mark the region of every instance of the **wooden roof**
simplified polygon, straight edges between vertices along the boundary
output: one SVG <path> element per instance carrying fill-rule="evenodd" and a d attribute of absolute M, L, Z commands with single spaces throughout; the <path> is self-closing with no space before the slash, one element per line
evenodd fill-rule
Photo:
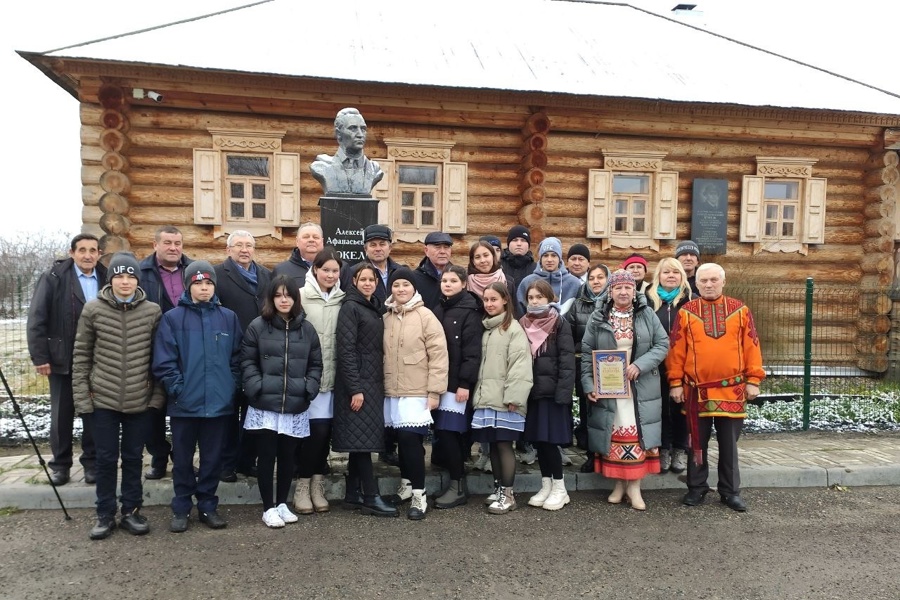
<path fill-rule="evenodd" d="M 767 107 L 819 109 L 900 115 L 900 98 L 854 81 L 697 28 L 663 16 L 621 3 L 536 0 L 518 0 L 514 3 L 468 0 L 440 3 L 405 0 L 322 2 L 298 2 L 294 0 L 267 0 L 215 14 L 37 54 L 22 53 L 35 63 L 40 57 L 64 57 L 148 65 L 162 65 L 237 72 L 472 89 L 553 93 Z"/>

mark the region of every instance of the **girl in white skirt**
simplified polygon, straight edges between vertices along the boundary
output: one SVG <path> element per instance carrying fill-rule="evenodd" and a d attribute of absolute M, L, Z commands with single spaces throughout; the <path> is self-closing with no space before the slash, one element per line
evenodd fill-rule
<path fill-rule="evenodd" d="M 412 520 L 425 519 L 427 507 L 425 488 L 424 438 L 432 421 L 431 410 L 438 408 L 440 396 L 447 390 L 448 376 L 448 353 L 443 328 L 433 313 L 424 306 L 421 295 L 416 291 L 415 276 L 408 267 L 401 267 L 392 273 L 389 281 L 391 294 L 385 302 L 388 311 L 384 316 L 384 347 L 385 425 L 396 430 L 400 463 L 401 481 L 395 500 L 401 501 L 412 500 L 406 516 Z"/>
<path fill-rule="evenodd" d="M 345 294 L 339 283 L 341 260 L 330 246 L 318 253 L 308 274 L 300 296 L 307 319 L 315 328 L 321 344 L 323 359 L 323 374 L 319 393 L 312 402 L 309 410 L 310 424 L 310 437 L 301 445 L 298 469 L 298 479 L 294 497 L 294 506 L 302 515 L 329 511 L 329 505 L 324 493 L 324 476 L 329 448 L 333 410 L 333 394 L 335 367 L 335 341 L 338 316 Z"/>

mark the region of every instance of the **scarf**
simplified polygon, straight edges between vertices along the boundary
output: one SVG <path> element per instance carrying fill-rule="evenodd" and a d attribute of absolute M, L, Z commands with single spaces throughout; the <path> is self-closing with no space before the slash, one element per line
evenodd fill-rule
<path fill-rule="evenodd" d="M 546 350 L 547 341 L 551 333 L 556 330 L 559 319 L 559 313 L 557 308 L 552 305 L 545 305 L 541 306 L 529 306 L 526 313 L 519 321 L 525 331 L 529 341 L 532 357 L 536 357 Z"/>
<path fill-rule="evenodd" d="M 472 273 L 467 276 L 466 286 L 468 290 L 474 293 L 479 297 L 483 297 L 484 291 L 491 283 L 498 282 L 506 283 L 506 277 L 502 269 L 498 269 L 492 273 Z"/>
<path fill-rule="evenodd" d="M 257 271 L 255 262 L 251 262 L 249 270 L 244 268 L 235 261 L 232 261 L 237 268 L 238 272 L 254 291 L 255 292 L 257 291 L 258 279 Z"/>
<path fill-rule="evenodd" d="M 662 301 L 671 304 L 678 295 L 680 291 L 679 286 L 669 291 L 666 290 L 660 286 L 661 287 L 657 287 L 657 293 Z"/>
<path fill-rule="evenodd" d="M 385 305 L 399 320 L 403 319 L 405 313 L 410 312 L 416 308 L 418 304 L 422 303 L 422 298 L 418 291 L 416 291 L 412 298 L 404 304 L 400 305 L 395 302 L 392 295 L 386 300 Z"/>

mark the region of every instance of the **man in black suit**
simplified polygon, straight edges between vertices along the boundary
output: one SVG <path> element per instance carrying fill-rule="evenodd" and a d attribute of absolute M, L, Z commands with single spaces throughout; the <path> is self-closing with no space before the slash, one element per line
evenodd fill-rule
<path fill-rule="evenodd" d="M 49 464 L 54 485 L 63 485 L 68 482 L 73 461 L 73 428 L 75 409 L 72 385 L 72 365 L 76 328 L 84 305 L 95 298 L 106 282 L 106 268 L 99 263 L 100 254 L 98 237 L 90 234 L 79 234 L 74 237 L 70 245 L 69 258 L 56 261 L 52 268 L 42 274 L 36 286 L 27 318 L 27 339 L 30 356 L 37 373 L 48 377 L 51 397 L 51 420 L 50 443 L 53 457 Z M 80 459 L 84 469 L 85 482 L 91 484 L 96 482 L 94 467 L 96 454 L 92 431 L 90 415 L 83 415 L 82 452 Z"/>
<path fill-rule="evenodd" d="M 228 256 L 225 261 L 214 266 L 217 280 L 216 294 L 222 305 L 236 313 L 242 330 L 245 332 L 250 322 L 260 314 L 271 278 L 271 272 L 265 267 L 255 262 L 255 240 L 252 234 L 246 231 L 238 230 L 229 235 L 226 242 L 226 252 Z M 251 436 L 244 436 L 242 428 L 248 406 L 246 397 L 239 390 L 236 397 L 236 406 L 238 410 L 226 436 L 223 451 L 223 468 L 220 479 L 226 482 L 235 482 L 237 472 L 254 476 L 256 458 Z"/>

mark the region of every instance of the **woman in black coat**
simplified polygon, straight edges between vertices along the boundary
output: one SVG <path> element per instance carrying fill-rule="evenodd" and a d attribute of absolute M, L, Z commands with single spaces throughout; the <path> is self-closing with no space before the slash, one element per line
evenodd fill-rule
<path fill-rule="evenodd" d="M 526 314 L 519 320 L 528 338 L 533 359 L 533 385 L 529 396 L 524 436 L 525 440 L 533 443 L 537 450 L 542 480 L 541 490 L 529 499 L 528 505 L 557 511 L 570 502 L 564 485 L 561 456 L 558 447 L 571 445 L 572 438 L 571 404 L 575 381 L 575 348 L 570 325 L 559 314 L 555 294 L 549 283 L 541 278 L 525 284 Z"/>
<path fill-rule="evenodd" d="M 244 392 L 249 404 L 244 428 L 256 438 L 258 483 L 264 507 L 263 521 L 269 527 L 278 528 L 298 520 L 286 504 L 295 467 L 294 460 L 297 442 L 310 434 L 308 410 L 311 401 L 318 393 L 323 370 L 322 355 L 318 336 L 313 326 L 305 319 L 300 302 L 299 289 L 294 279 L 280 275 L 272 281 L 266 294 L 261 315 L 249 324 L 243 338 L 241 362 Z M 273 478 L 276 461 L 278 466 L 276 487 L 273 501 Z"/>
<path fill-rule="evenodd" d="M 579 413 L 580 421 L 574 432 L 577 446 L 587 451 L 587 422 L 590 405 L 581 384 L 581 370 L 580 349 L 583 336 L 594 310 L 603 303 L 606 297 L 609 274 L 609 269 L 605 264 L 597 263 L 590 267 L 587 273 L 588 279 L 582 286 L 573 305 L 565 317 L 572 329 L 576 352 L 576 381 L 575 388 L 579 401 Z M 587 452 L 585 461 L 580 469 L 581 473 L 594 473 L 594 458 L 593 453 Z"/>
<path fill-rule="evenodd" d="M 654 274 L 653 281 L 646 293 L 648 303 L 655 311 L 666 333 L 670 334 L 679 309 L 691 299 L 692 295 L 687 276 L 680 262 L 676 259 L 669 257 L 661 260 Z M 674 402 L 669 396 L 669 385 L 664 361 L 659 366 L 662 406 L 661 445 L 659 449 L 661 474 L 670 470 L 675 473 L 683 473 L 687 467 L 688 432 L 685 418 L 681 413 L 681 405 Z"/>
<path fill-rule="evenodd" d="M 375 295 L 379 275 L 370 263 L 360 263 L 352 271 L 352 286 L 347 290 L 345 300 L 339 312 L 336 334 L 336 370 L 333 411 L 332 450 L 339 452 L 349 452 L 349 460 L 344 503 L 351 507 L 359 507 L 362 513 L 378 516 L 398 516 L 399 512 L 380 497 L 374 474 L 371 453 L 384 451 L 384 381 L 383 348 L 384 327 L 382 316 L 385 309 L 380 299 Z"/>
<path fill-rule="evenodd" d="M 483 314 L 479 298 L 466 290 L 467 272 L 462 267 L 451 265 L 442 275 L 441 284 L 442 300 L 433 312 L 442 325 L 446 336 L 449 359 L 448 383 L 447 390 L 441 397 L 438 409 L 433 411 L 434 427 L 439 437 L 443 461 L 450 474 L 450 484 L 443 494 L 435 500 L 435 508 L 450 508 L 467 503 L 468 496 L 464 474 L 464 448 L 468 447 L 464 438 L 469 429 L 469 412 L 467 408 L 471 391 L 477 383 L 481 360 L 483 327 L 482 322 Z"/>

